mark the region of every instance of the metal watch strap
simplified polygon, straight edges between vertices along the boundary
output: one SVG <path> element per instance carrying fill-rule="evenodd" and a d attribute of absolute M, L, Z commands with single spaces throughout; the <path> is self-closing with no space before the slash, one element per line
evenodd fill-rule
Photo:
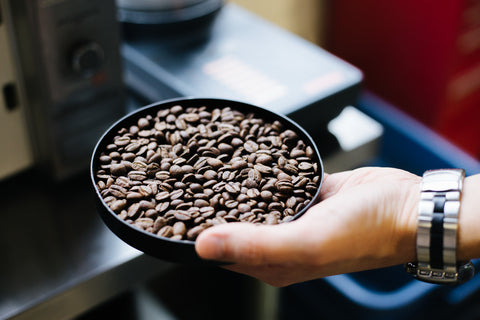
<path fill-rule="evenodd" d="M 461 283 L 473 277 L 473 266 L 470 262 L 458 264 L 456 257 L 458 218 L 462 188 L 465 174 L 463 169 L 440 169 L 426 171 L 423 176 L 418 216 L 417 243 L 417 262 L 407 264 L 406 269 L 418 279 L 424 281 L 434 283 Z"/>

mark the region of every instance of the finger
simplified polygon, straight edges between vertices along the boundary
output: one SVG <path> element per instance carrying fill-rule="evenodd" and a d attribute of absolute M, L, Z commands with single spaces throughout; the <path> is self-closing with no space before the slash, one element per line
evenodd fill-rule
<path fill-rule="evenodd" d="M 351 175 L 351 171 L 347 171 L 343 172 L 335 173 L 332 174 L 324 173 L 324 175 L 321 187 L 321 199 L 325 199 L 334 195 L 340 190 L 346 180 L 347 177 Z"/>
<path fill-rule="evenodd" d="M 306 253 L 305 247 L 298 237 L 298 224 L 293 222 L 273 226 L 261 225 L 256 225 L 249 223 L 233 223 L 225 224 L 213 227 L 206 230 L 200 234 L 196 241 L 196 249 L 199 256 L 205 259 L 233 262 L 239 262 L 243 264 L 256 265 L 267 263 L 283 263 L 301 260 Z"/>

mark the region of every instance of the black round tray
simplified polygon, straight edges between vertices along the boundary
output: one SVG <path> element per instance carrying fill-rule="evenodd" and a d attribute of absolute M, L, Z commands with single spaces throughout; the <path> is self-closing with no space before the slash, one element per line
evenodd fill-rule
<path fill-rule="evenodd" d="M 125 116 L 112 125 L 99 140 L 93 152 L 90 165 L 90 175 L 93 188 L 96 196 L 98 211 L 102 219 L 110 230 L 126 243 L 139 250 L 149 255 L 172 262 L 194 264 L 205 264 L 217 262 L 202 260 L 195 251 L 195 242 L 187 240 L 174 240 L 149 233 L 129 224 L 118 217 L 105 203 L 96 185 L 95 173 L 100 166 L 99 156 L 112 141 L 118 130 L 136 123 L 139 118 L 149 115 L 155 116 L 158 111 L 178 104 L 185 108 L 192 107 L 206 106 L 209 111 L 215 108 L 229 107 L 244 113 L 253 113 L 267 122 L 278 120 L 287 128 L 293 130 L 302 138 L 305 143 L 313 148 L 315 153 L 313 159 L 318 165 L 318 172 L 320 176 L 318 189 L 311 202 L 302 210 L 295 215 L 294 220 L 302 215 L 319 200 L 320 188 L 324 173 L 321 157 L 313 140 L 307 132 L 292 120 L 284 116 L 260 107 L 241 102 L 221 99 L 201 98 L 182 98 L 158 102 L 139 109 Z"/>

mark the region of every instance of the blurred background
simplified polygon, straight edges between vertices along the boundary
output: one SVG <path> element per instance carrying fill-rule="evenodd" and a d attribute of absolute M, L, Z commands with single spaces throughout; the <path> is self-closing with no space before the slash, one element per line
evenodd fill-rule
<path fill-rule="evenodd" d="M 427 168 L 464 167 L 468 176 L 480 171 L 480 0 L 414 1 L 274 0 L 187 0 L 88 1 L 78 0 L 0 0 L 0 192 L 3 205 L 0 228 L 0 249 L 4 254 L 0 268 L 0 319 L 165 319 L 398 319 L 403 318 L 480 319 L 480 277 L 457 287 L 442 287 L 411 280 L 401 266 L 330 277 L 278 289 L 218 268 L 178 265 L 149 257 L 121 242 L 98 218 L 89 179 L 89 161 L 95 143 L 109 126 L 127 112 L 156 101 L 186 96 L 217 97 L 250 102 L 289 116 L 303 126 L 316 141 L 328 173 L 368 165 L 391 166 L 421 174 Z"/>

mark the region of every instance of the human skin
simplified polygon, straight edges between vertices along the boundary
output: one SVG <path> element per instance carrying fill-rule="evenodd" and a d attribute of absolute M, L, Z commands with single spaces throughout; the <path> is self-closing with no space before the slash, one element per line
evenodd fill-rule
<path fill-rule="evenodd" d="M 420 194 L 421 177 L 400 169 L 369 167 L 332 174 L 326 174 L 321 189 L 321 201 L 310 209 L 300 218 L 294 221 L 278 225 L 255 225 L 247 223 L 230 223 L 209 228 L 200 234 L 196 241 L 196 250 L 201 258 L 230 262 L 224 268 L 251 276 L 274 286 L 283 286 L 332 275 L 385 267 L 416 260 L 416 236 L 418 205 Z M 475 226 L 480 226 L 480 214 L 475 214 L 479 199 L 474 194 L 480 194 L 480 175 L 466 178 L 460 211 L 458 249 L 458 259 L 467 260 L 480 255 L 480 237 Z"/>

